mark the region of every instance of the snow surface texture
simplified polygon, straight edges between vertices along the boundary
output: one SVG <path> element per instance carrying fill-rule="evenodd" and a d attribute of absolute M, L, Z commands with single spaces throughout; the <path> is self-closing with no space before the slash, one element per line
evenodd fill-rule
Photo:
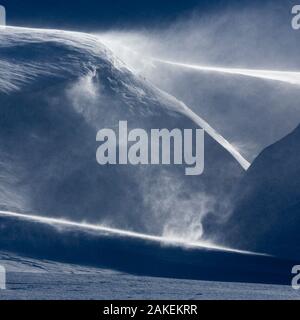
<path fill-rule="evenodd" d="M 31 259 L 4 252 L 0 252 L 0 264 L 7 268 L 7 290 L 0 292 L 0 300 L 44 299 L 56 300 L 67 299 L 119 299 L 123 300 L 132 299 L 172 299 L 179 300 L 183 299 L 194 300 L 236 299 L 241 300 L 257 299 L 270 300 L 291 300 L 299 299 L 299 293 L 289 286 L 277 285 L 234 283 L 171 279 L 136 276 L 104 269 L 92 268 L 43 260 Z"/>

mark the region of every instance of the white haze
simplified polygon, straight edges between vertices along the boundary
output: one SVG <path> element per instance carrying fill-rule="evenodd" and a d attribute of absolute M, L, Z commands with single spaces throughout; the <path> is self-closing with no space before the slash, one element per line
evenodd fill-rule
<path fill-rule="evenodd" d="M 167 26 L 136 30 L 119 30 L 98 34 L 102 42 L 115 52 L 134 72 L 150 80 L 185 103 L 199 116 L 210 124 L 250 162 L 266 147 L 292 131 L 300 121 L 300 108 L 297 103 L 300 97 L 300 66 L 298 57 L 300 53 L 297 34 L 290 26 L 291 17 L 289 3 L 275 5 L 261 5 L 256 8 L 245 7 L 234 10 L 225 10 L 204 15 L 199 12 L 192 12 Z"/>

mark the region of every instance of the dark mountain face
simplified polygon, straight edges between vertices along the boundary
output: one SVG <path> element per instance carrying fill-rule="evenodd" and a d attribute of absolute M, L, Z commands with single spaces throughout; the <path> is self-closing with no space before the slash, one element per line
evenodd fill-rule
<path fill-rule="evenodd" d="M 300 125 L 293 132 L 280 141 L 265 149 L 252 165 L 241 182 L 237 195 L 237 204 L 233 214 L 224 229 L 226 243 L 245 249 L 258 251 L 285 257 L 295 258 L 300 256 L 300 181 Z"/>

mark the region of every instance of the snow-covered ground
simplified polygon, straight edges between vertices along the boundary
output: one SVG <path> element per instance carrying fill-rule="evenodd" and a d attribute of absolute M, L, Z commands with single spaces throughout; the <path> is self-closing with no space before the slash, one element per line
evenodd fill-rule
<path fill-rule="evenodd" d="M 293 290 L 290 286 L 218 282 L 210 281 L 199 281 L 135 276 L 124 273 L 115 272 L 110 270 L 84 267 L 80 266 L 47 261 L 40 261 L 11 254 L 2 252 L 0 255 L 0 264 L 6 267 L 7 271 L 7 290 L 0 291 L 0 300 L 10 299 L 115 299 L 192 299 L 196 300 L 207 299 L 300 299 L 300 292 Z"/>

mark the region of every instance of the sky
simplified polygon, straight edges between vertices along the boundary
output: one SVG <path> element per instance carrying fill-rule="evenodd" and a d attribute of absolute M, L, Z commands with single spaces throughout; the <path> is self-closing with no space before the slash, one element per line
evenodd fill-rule
<path fill-rule="evenodd" d="M 0 3 L 6 7 L 8 16 L 8 24 L 13 25 L 21 25 L 39 27 L 52 27 L 74 29 L 80 28 L 84 30 L 102 29 L 106 28 L 146 26 L 171 23 L 179 17 L 196 9 L 199 14 L 205 14 L 213 12 L 226 10 L 227 8 L 247 6 L 254 6 L 260 1 L 230 0 L 186 0 L 182 1 L 166 0 L 97 0 L 79 0 L 75 1 L 47 0 L 40 1 L 34 0 L 0 0 Z M 272 0 L 272 3 L 280 2 Z"/>

